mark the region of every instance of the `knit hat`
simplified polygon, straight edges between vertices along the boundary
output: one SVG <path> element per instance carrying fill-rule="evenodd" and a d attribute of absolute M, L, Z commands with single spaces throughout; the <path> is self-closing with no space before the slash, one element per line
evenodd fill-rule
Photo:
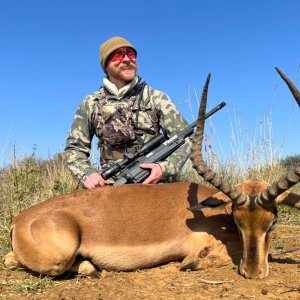
<path fill-rule="evenodd" d="M 118 36 L 114 36 L 105 42 L 100 46 L 100 52 L 101 66 L 104 71 L 110 55 L 111 54 L 116 50 L 119 48 L 125 47 L 129 47 L 133 49 L 137 56 L 137 51 L 135 47 L 127 40 L 123 38 Z"/>

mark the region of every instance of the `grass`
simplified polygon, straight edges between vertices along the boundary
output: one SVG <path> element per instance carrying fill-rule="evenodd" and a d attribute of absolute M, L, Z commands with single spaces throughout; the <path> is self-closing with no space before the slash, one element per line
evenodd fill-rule
<path fill-rule="evenodd" d="M 0 281 L 0 285 L 4 285 L 8 288 L 8 292 L 13 293 L 36 293 L 41 292 L 48 288 L 52 288 L 55 284 L 55 282 L 52 278 L 45 276 L 44 276 L 37 279 L 36 278 L 28 279 L 23 279 L 17 280 L 13 279 L 9 280 L 4 280 Z"/>

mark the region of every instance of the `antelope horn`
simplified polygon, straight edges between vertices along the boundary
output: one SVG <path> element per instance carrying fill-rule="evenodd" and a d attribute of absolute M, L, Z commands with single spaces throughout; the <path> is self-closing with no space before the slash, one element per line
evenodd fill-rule
<path fill-rule="evenodd" d="M 265 191 L 258 197 L 259 201 L 263 204 L 270 201 L 270 202 L 274 202 L 277 197 L 284 192 L 299 182 L 300 182 L 300 165 L 298 165 L 293 170 L 289 172 L 277 181 L 275 182 Z M 298 89 L 296 87 L 286 76 L 278 67 L 275 67 L 275 68 L 284 81 L 285 81 L 297 102 L 300 107 L 300 93 Z"/>
<path fill-rule="evenodd" d="M 284 81 L 285 81 L 290 90 L 293 95 L 299 106 L 300 108 L 300 93 L 296 86 L 292 83 L 288 77 L 277 67 L 275 67 L 276 70 Z"/>
<path fill-rule="evenodd" d="M 270 201 L 270 202 L 274 202 L 277 197 L 281 194 L 289 189 L 296 184 L 300 182 L 300 165 L 299 165 L 294 168 L 294 170 L 290 171 L 284 176 L 277 181 L 273 183 L 270 187 L 268 187 L 266 191 L 262 192 L 260 196 L 258 197 L 259 201 L 263 204 Z"/>
<path fill-rule="evenodd" d="M 242 192 L 225 181 L 208 168 L 202 157 L 202 144 L 204 132 L 205 114 L 206 108 L 208 87 L 210 79 L 210 72 L 208 75 L 203 89 L 200 106 L 196 132 L 193 139 L 193 144 L 191 150 L 191 160 L 194 168 L 200 176 L 202 176 L 204 180 L 208 182 L 228 196 L 231 200 L 239 205 L 244 204 L 248 198 L 246 194 Z"/>

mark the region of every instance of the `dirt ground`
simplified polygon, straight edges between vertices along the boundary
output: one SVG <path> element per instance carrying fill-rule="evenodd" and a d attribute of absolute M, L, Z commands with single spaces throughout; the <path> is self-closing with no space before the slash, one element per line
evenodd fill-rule
<path fill-rule="evenodd" d="M 46 277 L 43 278 L 23 270 L 11 271 L 0 268 L 0 300 L 5 299 L 21 300 L 28 299 L 66 300 L 74 299 L 176 299 L 300 299 L 300 226 L 293 226 L 279 225 L 274 233 L 269 259 L 270 263 L 270 273 L 267 279 L 260 280 L 246 279 L 239 275 L 236 267 L 226 267 L 189 272 L 180 272 L 178 268 L 181 262 L 175 262 L 153 268 L 131 272 L 109 272 L 103 271 L 99 274 L 99 278 L 87 278 L 70 275 L 66 275 L 54 280 Z"/>

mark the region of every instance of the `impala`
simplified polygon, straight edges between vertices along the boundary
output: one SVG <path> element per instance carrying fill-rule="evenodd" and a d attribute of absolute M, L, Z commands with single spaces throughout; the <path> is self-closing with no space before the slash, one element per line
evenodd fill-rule
<path fill-rule="evenodd" d="M 12 246 L 13 252 L 8 253 L 4 259 L 4 264 L 10 268 L 22 266 L 43 274 L 56 276 L 68 271 L 75 271 L 82 274 L 91 275 L 99 269 L 114 270 L 132 270 L 149 267 L 175 260 L 182 260 L 180 270 L 194 270 L 240 262 L 238 271 L 247 278 L 266 278 L 269 272 L 268 256 L 271 233 L 277 221 L 277 205 L 284 204 L 300 209 L 300 196 L 287 190 L 300 181 L 300 166 L 295 168 L 270 186 L 264 181 L 250 180 L 236 186 L 231 186 L 209 169 L 202 159 L 201 151 L 204 128 L 204 118 L 209 80 L 208 76 L 203 90 L 196 133 L 194 137 L 191 156 L 193 166 L 202 177 L 214 187 L 191 183 L 180 183 L 149 185 L 142 184 L 104 187 L 67 194 L 54 197 L 24 211 L 15 218 L 11 227 Z M 297 102 L 300 102 L 299 91 L 279 69 L 277 70 L 288 85 Z"/>

